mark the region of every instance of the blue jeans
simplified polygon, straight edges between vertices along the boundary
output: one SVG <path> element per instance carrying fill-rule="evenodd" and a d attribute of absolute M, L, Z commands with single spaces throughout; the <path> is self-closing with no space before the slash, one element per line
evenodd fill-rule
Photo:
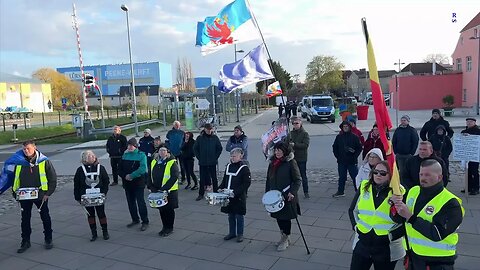
<path fill-rule="evenodd" d="M 243 235 L 244 229 L 244 215 L 234 214 L 235 213 L 230 213 L 228 214 L 229 226 L 229 235 Z"/>
<path fill-rule="evenodd" d="M 306 173 L 306 161 L 304 162 L 298 162 L 297 160 L 297 165 L 298 165 L 302 180 L 302 184 L 304 193 L 308 193 L 308 179 Z"/>
<path fill-rule="evenodd" d="M 139 222 L 141 217 L 142 224 L 148 224 L 149 222 L 147 209 L 144 197 L 144 187 L 129 187 L 125 188 L 125 192 L 129 210 L 131 217 L 133 222 Z M 138 206 L 138 213 L 137 210 L 137 204 Z M 140 213 L 140 218 L 138 217 Z"/>
<path fill-rule="evenodd" d="M 355 179 L 358 173 L 358 169 L 357 164 L 346 164 L 338 163 L 338 172 L 339 176 L 338 193 L 339 193 L 343 194 L 345 189 L 345 185 L 347 178 L 347 170 L 352 179 L 355 190 L 356 191 L 357 189 L 355 181 Z"/>

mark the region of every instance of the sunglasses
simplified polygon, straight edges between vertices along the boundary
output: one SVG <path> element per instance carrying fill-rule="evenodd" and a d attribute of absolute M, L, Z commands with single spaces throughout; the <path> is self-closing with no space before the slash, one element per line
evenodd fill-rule
<path fill-rule="evenodd" d="M 379 175 L 384 176 L 388 175 L 388 172 L 384 171 L 374 170 L 372 170 L 372 173 L 375 175 L 381 174 Z"/>

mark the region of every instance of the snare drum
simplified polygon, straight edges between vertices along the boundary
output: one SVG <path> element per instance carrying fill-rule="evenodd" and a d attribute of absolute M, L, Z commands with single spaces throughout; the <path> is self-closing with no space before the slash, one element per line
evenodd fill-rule
<path fill-rule="evenodd" d="M 168 194 L 167 190 L 162 192 L 150 193 L 148 196 L 148 200 L 150 207 L 155 208 L 159 208 L 164 206 L 168 204 Z"/>
<path fill-rule="evenodd" d="M 270 190 L 263 195 L 262 199 L 262 203 L 263 203 L 266 210 L 270 213 L 275 213 L 283 209 L 284 205 L 285 205 L 284 200 L 284 199 L 281 192 L 277 190 Z"/>
<path fill-rule="evenodd" d="M 16 199 L 19 200 L 31 200 L 38 199 L 39 192 L 39 188 L 38 188 L 32 187 L 34 188 L 19 188 L 16 192 Z"/>
<path fill-rule="evenodd" d="M 103 205 L 105 202 L 105 200 L 106 198 L 104 193 L 91 193 L 89 194 L 85 194 L 81 196 L 81 204 L 86 207 L 90 207 Z"/>
<path fill-rule="evenodd" d="M 205 197 L 208 204 L 211 205 L 218 205 L 222 207 L 224 207 L 228 206 L 229 202 L 229 196 L 228 194 L 220 193 L 207 193 Z"/>

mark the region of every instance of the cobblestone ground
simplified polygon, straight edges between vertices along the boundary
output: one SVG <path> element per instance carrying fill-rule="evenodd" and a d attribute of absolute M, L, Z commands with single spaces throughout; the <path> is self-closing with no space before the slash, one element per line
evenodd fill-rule
<path fill-rule="evenodd" d="M 338 174 L 336 169 L 312 169 L 307 172 L 307 175 L 310 183 L 337 183 L 338 179 Z M 17 206 L 18 203 L 12 198 L 10 191 L 6 191 L 4 194 L 0 195 L 0 216 L 2 215 L 10 209 Z M 451 162 L 450 165 L 451 181 L 461 185 L 465 176 L 465 171 L 461 168 L 460 163 L 455 162 Z M 57 180 L 57 191 L 61 190 L 65 185 L 73 180 L 73 176 L 59 176 Z M 252 181 L 264 181 L 266 176 L 266 170 L 264 171 L 252 171 Z"/>

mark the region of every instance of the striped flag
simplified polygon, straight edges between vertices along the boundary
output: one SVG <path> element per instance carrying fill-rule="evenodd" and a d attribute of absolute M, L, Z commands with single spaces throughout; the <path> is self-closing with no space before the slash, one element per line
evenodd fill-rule
<path fill-rule="evenodd" d="M 395 163 L 395 157 L 393 151 L 391 142 L 388 139 L 386 134 L 392 127 L 392 123 L 384 100 L 382 91 L 379 80 L 375 57 L 372 43 L 370 39 L 365 18 L 361 19 L 364 36 L 366 40 L 368 64 L 369 70 L 372 98 L 376 122 L 380 132 L 380 137 L 385 149 L 385 153 L 387 153 L 387 158 L 392 172 L 393 172 L 390 184 L 394 194 L 398 195 L 402 195 L 400 188 L 400 179 L 397 167 Z"/>

